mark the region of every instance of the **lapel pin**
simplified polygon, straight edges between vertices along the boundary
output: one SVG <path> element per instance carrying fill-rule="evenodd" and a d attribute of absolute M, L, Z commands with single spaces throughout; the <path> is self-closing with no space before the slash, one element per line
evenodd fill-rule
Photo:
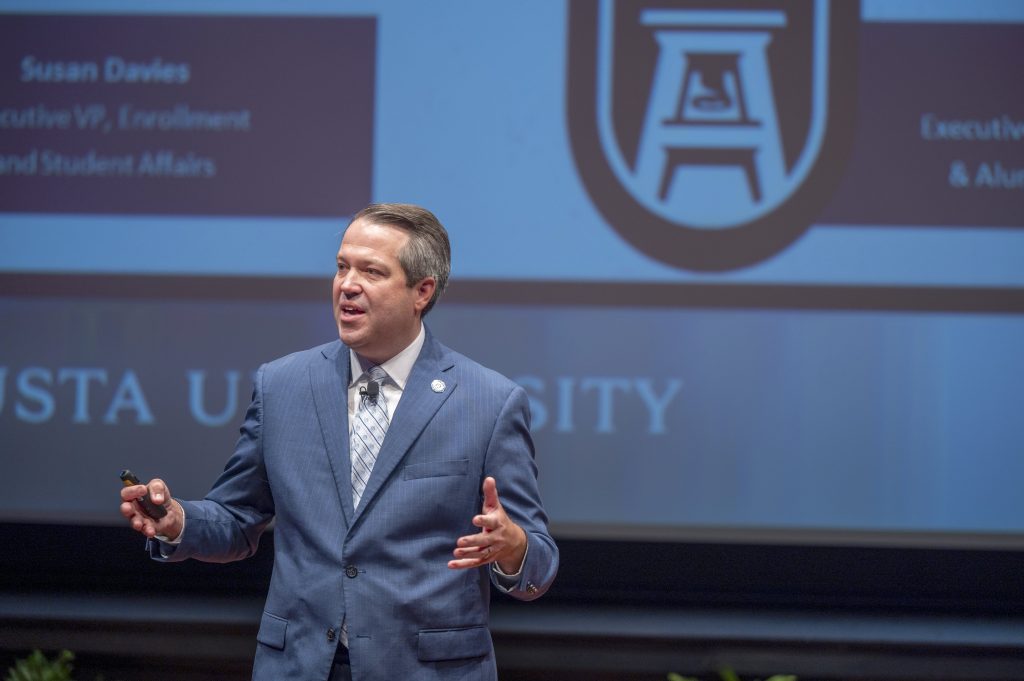
<path fill-rule="evenodd" d="M 436 393 L 441 393 L 445 391 L 446 385 L 443 381 L 439 380 L 434 380 L 431 384 L 431 389 Z"/>

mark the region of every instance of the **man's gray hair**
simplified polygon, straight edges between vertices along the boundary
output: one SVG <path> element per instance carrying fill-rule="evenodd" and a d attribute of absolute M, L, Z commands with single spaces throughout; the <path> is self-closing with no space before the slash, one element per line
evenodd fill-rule
<path fill-rule="evenodd" d="M 447 286 L 450 271 L 451 249 L 447 231 L 433 213 L 417 205 L 397 203 L 380 203 L 369 205 L 354 216 L 352 223 L 363 218 L 368 222 L 399 228 L 409 235 L 410 239 L 397 255 L 407 280 L 407 285 L 411 288 L 427 277 L 433 277 L 436 283 L 435 292 L 422 313 L 424 317 L 431 309 Z"/>

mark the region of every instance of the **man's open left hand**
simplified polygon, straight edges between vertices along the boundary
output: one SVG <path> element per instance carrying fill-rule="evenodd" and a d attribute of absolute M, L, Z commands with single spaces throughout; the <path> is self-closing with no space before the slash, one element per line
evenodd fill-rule
<path fill-rule="evenodd" d="M 482 485 L 483 503 L 481 514 L 474 517 L 472 521 L 475 526 L 481 528 L 481 532 L 459 538 L 453 553 L 456 558 L 448 562 L 448 567 L 454 569 L 475 568 L 495 562 L 503 573 L 513 575 L 519 572 L 526 552 L 527 540 L 524 530 L 510 519 L 501 505 L 494 477 L 486 477 Z"/>

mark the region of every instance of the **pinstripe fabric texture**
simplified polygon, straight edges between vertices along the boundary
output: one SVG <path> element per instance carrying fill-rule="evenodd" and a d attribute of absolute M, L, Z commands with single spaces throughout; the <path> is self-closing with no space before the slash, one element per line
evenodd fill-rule
<path fill-rule="evenodd" d="M 551 536 L 537 486 L 537 471 L 529 428 L 529 398 L 524 388 L 437 342 L 428 327 L 424 344 L 398 400 L 388 391 L 393 417 L 357 508 L 353 508 L 351 433 L 361 401 L 348 417 L 348 390 L 353 378 L 349 348 L 338 340 L 278 359 L 260 368 L 235 452 L 206 500 L 181 502 L 190 521 L 181 541 L 168 556 L 150 544 L 155 560 L 174 561 L 196 558 L 221 562 L 251 556 L 272 517 L 276 520 L 274 574 L 260 621 L 252 677 L 254 681 L 321 681 L 327 677 L 341 636 L 348 642 L 354 678 L 444 681 L 498 681 L 493 642 L 488 630 L 491 584 L 498 581 L 490 568 L 455 570 L 447 568 L 457 537 L 480 532 L 471 521 L 482 509 L 481 486 L 486 475 L 496 479 L 503 508 L 526 533 L 529 546 L 520 579 L 507 595 L 525 602 L 540 597 L 553 582 L 558 566 L 558 548 Z M 435 381 L 445 383 L 439 393 Z"/>
<path fill-rule="evenodd" d="M 352 425 L 350 446 L 351 458 L 351 475 L 353 499 L 353 507 L 357 509 L 384 440 L 389 424 L 386 399 L 383 391 L 379 391 L 375 399 L 363 394 Z M 367 371 L 370 380 L 382 384 L 389 376 L 382 367 L 375 365 Z"/>

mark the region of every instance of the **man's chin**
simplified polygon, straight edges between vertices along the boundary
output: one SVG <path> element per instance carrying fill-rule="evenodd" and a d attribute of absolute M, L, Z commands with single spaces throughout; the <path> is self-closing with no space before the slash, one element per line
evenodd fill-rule
<path fill-rule="evenodd" d="M 361 335 L 357 329 L 354 329 L 350 326 L 342 323 L 338 323 L 339 337 L 344 344 L 352 348 L 356 348 L 360 345 Z"/>

